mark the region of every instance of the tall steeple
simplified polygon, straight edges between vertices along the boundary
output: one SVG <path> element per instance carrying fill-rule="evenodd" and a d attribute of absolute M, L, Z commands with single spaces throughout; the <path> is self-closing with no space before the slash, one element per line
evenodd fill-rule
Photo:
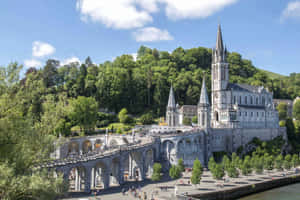
<path fill-rule="evenodd" d="M 203 79 L 201 91 L 199 102 L 199 105 L 209 105 L 209 101 L 207 93 L 205 80 L 205 76 L 203 76 Z"/>
<path fill-rule="evenodd" d="M 217 38 L 216 45 L 216 50 L 221 52 L 225 51 L 224 50 L 222 35 L 221 26 L 219 23 L 218 28 Z"/>
<path fill-rule="evenodd" d="M 174 94 L 172 84 L 170 90 L 169 95 L 168 106 L 166 107 L 171 108 L 175 108 L 176 106 Z"/>

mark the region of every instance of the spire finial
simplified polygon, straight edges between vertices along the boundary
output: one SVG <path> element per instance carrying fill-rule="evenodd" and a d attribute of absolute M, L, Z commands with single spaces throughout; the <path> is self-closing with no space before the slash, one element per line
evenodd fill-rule
<path fill-rule="evenodd" d="M 222 35 L 221 26 L 219 23 L 218 28 L 217 39 L 216 46 L 216 50 L 220 50 L 218 51 L 223 52 L 224 48 L 223 47 L 223 42 Z"/>
<path fill-rule="evenodd" d="M 201 91 L 199 102 L 200 105 L 209 105 L 209 102 L 206 88 L 205 79 L 205 72 L 203 73 L 203 77 Z"/>
<path fill-rule="evenodd" d="M 172 82 L 171 85 L 169 95 L 168 106 L 166 107 L 175 108 L 176 106 L 175 99 L 173 89 Z"/>

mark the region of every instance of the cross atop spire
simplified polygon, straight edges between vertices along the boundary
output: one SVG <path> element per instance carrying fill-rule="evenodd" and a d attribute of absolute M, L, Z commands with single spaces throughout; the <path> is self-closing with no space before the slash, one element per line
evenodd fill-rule
<path fill-rule="evenodd" d="M 206 87 L 205 80 L 205 76 L 204 74 L 203 79 L 201 91 L 201 93 L 199 101 L 199 105 L 209 105 L 209 103 Z"/>
<path fill-rule="evenodd" d="M 216 50 L 217 50 L 221 52 L 223 52 L 224 49 L 222 35 L 221 26 L 219 23 L 218 28 L 217 38 L 216 45 Z"/>
<path fill-rule="evenodd" d="M 171 108 L 175 108 L 176 106 L 174 94 L 172 84 L 171 86 L 169 95 L 168 106 L 167 107 Z"/>

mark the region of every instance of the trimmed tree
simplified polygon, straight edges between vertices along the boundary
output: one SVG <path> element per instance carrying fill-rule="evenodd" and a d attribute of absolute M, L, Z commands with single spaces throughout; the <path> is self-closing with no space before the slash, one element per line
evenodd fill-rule
<path fill-rule="evenodd" d="M 182 172 L 185 170 L 184 163 L 183 159 L 181 157 L 178 161 L 178 167 L 181 173 Z"/>
<path fill-rule="evenodd" d="M 188 126 L 191 125 L 191 119 L 187 117 L 184 117 L 183 122 L 183 124 Z"/>
<path fill-rule="evenodd" d="M 180 178 L 181 174 L 181 172 L 179 166 L 172 165 L 172 166 L 169 171 L 169 176 L 173 179 L 175 179 Z"/>
<path fill-rule="evenodd" d="M 162 167 L 160 163 L 154 163 L 153 167 L 153 171 L 152 178 L 151 176 L 152 181 L 157 181 L 161 180 L 161 171 Z"/>
<path fill-rule="evenodd" d="M 291 163 L 292 159 L 292 158 L 290 154 L 288 154 L 285 156 L 284 163 L 283 164 L 285 169 L 287 170 L 291 169 L 292 165 L 292 161 Z"/>
<path fill-rule="evenodd" d="M 294 154 L 292 157 L 292 162 L 291 160 L 292 164 L 292 165 L 294 168 L 298 166 L 299 164 L 299 158 L 297 154 Z"/>
<path fill-rule="evenodd" d="M 201 178 L 203 170 L 201 163 L 198 159 L 198 158 L 194 161 L 193 168 L 191 179 L 192 184 L 194 184 L 195 185 L 200 183 Z"/>
<path fill-rule="evenodd" d="M 239 173 L 235 166 L 231 163 L 227 168 L 226 173 L 227 171 L 227 175 L 231 178 L 237 178 L 239 175 Z"/>
<path fill-rule="evenodd" d="M 277 156 L 275 160 L 274 165 L 276 169 L 281 171 L 282 169 L 283 171 L 283 157 L 281 154 Z"/>
<path fill-rule="evenodd" d="M 219 180 L 223 178 L 225 175 L 224 169 L 222 165 L 221 164 L 217 164 L 213 167 L 215 168 L 211 171 L 214 178 Z"/>
<path fill-rule="evenodd" d="M 199 117 L 195 116 L 192 118 L 192 122 L 195 124 L 199 123 L 198 122 L 198 118 Z"/>

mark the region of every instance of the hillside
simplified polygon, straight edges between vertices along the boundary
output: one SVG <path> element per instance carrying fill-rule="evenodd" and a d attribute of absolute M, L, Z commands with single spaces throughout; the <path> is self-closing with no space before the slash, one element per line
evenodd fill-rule
<path fill-rule="evenodd" d="M 278 79 L 284 78 L 288 77 L 277 73 L 276 73 L 261 69 L 260 70 L 265 73 L 266 73 L 269 78 L 274 79 Z"/>

